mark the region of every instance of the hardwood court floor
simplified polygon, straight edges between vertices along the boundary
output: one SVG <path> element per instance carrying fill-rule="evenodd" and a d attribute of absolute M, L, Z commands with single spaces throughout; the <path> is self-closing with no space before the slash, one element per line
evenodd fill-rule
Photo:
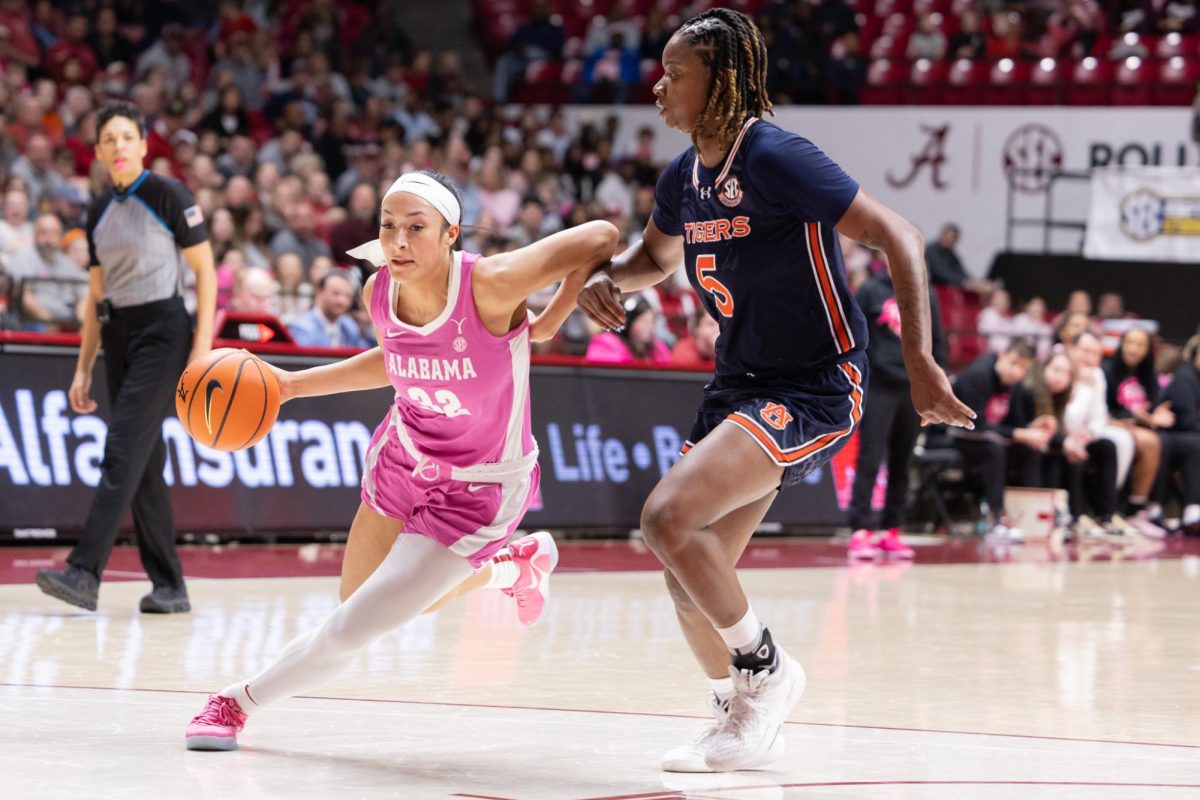
<path fill-rule="evenodd" d="M 566 545 L 551 607 L 540 627 L 522 630 L 507 596 L 483 590 L 379 640 L 336 682 L 254 716 L 236 753 L 191 753 L 182 748 L 183 728 L 209 692 L 255 670 L 297 634 L 317 624 L 336 603 L 336 548 L 228 548 L 186 553 L 189 575 L 299 574 L 304 577 L 191 578 L 192 614 L 161 619 L 134 611 L 145 582 L 105 580 L 98 613 L 77 612 L 38 593 L 27 577 L 64 551 L 0 549 L 0 629 L 0 796 L 7 798 L 288 798 L 347 797 L 561 799 L 608 798 L 877 798 L 1164 799 L 1200 797 L 1200 559 L 1192 542 L 1149 560 L 1058 560 L 1039 545 L 996 553 L 969 542 L 977 563 L 938 563 L 941 544 L 918 548 L 918 564 L 846 566 L 836 542 L 768 540 L 756 545 L 743 565 L 825 563 L 830 567 L 755 568 L 742 572 L 757 612 L 808 670 L 809 688 L 786 728 L 787 755 L 769 770 L 725 775 L 675 776 L 658 771 L 659 755 L 700 729 L 705 687 L 683 644 L 663 585 L 638 545 Z M 598 563 L 627 571 L 580 571 Z M 128 553 L 113 560 L 127 573 Z"/>

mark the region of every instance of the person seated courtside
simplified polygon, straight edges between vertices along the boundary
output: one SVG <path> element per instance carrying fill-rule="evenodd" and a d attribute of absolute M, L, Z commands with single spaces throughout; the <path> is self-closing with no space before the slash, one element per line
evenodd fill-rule
<path fill-rule="evenodd" d="M 1039 486 L 1041 466 L 1040 455 L 1047 447 L 1054 431 L 1047 428 L 1044 422 L 1038 425 L 1022 418 L 1030 404 L 1020 386 L 1034 362 L 1034 349 L 1024 340 L 1014 340 L 1003 353 L 981 355 L 955 379 L 954 392 L 976 415 L 974 431 L 950 430 L 953 444 L 961 452 L 966 467 L 978 471 L 983 483 L 983 492 L 991 517 L 988 521 L 992 534 L 1000 538 L 1019 540 L 1023 537 L 1020 531 L 1010 527 L 1004 505 L 1004 490 L 1010 474 L 1015 485 Z"/>
<path fill-rule="evenodd" d="M 1159 432 L 1164 439 L 1163 481 L 1169 485 L 1177 475 L 1181 480 L 1183 503 L 1180 529 L 1189 535 L 1200 536 L 1200 333 L 1190 339 L 1184 349 L 1184 360 L 1176 370 L 1172 381 L 1163 394 L 1163 405 L 1169 407 L 1174 415 L 1173 426 Z"/>

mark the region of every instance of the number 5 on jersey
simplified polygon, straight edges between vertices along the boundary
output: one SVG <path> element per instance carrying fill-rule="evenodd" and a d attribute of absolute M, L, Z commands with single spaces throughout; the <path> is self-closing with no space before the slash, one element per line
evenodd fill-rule
<path fill-rule="evenodd" d="M 717 269 L 716 262 L 716 256 L 712 254 L 697 255 L 696 262 L 696 275 L 699 285 L 712 295 L 720 314 L 727 318 L 732 317 L 734 310 L 734 302 L 731 291 L 727 287 L 714 277 L 705 273 L 713 272 Z"/>

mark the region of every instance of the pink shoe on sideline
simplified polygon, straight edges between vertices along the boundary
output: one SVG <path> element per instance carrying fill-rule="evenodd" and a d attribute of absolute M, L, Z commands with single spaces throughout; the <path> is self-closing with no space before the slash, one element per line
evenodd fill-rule
<path fill-rule="evenodd" d="M 522 625 L 531 626 L 537 623 L 542 616 L 550 596 L 549 579 L 558 562 L 558 549 L 552 536 L 546 532 L 538 532 L 510 543 L 513 560 L 520 572 L 515 585 L 501 591 L 515 598 L 517 603 L 518 617 Z"/>
<path fill-rule="evenodd" d="M 875 558 L 879 551 L 873 542 L 871 531 L 866 529 L 859 529 L 852 534 L 848 548 L 848 556 L 853 559 L 861 559 L 865 560 Z"/>
<path fill-rule="evenodd" d="M 875 544 L 879 551 L 888 557 L 900 559 L 913 559 L 915 554 L 912 548 L 901 540 L 898 528 L 892 528 L 881 533 Z"/>
<path fill-rule="evenodd" d="M 187 750 L 216 751 L 237 750 L 237 735 L 243 728 L 247 717 L 235 699 L 214 695 L 209 696 L 208 701 L 203 711 L 191 720 L 185 732 L 185 742 Z"/>
<path fill-rule="evenodd" d="M 1165 539 L 1167 532 L 1164 528 L 1152 521 L 1147 513 L 1143 511 L 1136 514 L 1128 521 L 1143 537 L 1154 539 Z"/>

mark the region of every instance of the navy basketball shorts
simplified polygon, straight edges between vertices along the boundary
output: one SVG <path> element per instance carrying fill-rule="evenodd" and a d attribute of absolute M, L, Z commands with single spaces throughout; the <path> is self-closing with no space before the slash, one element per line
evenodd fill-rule
<path fill-rule="evenodd" d="M 785 467 L 780 488 L 795 485 L 814 470 L 828 463 L 850 438 L 863 413 L 868 369 L 866 354 L 859 352 L 846 362 L 815 369 L 793 379 L 765 381 L 750 377 L 717 377 L 707 386 L 690 435 L 682 450 L 685 454 L 719 424 L 728 423 L 740 427 L 777 465 Z"/>

